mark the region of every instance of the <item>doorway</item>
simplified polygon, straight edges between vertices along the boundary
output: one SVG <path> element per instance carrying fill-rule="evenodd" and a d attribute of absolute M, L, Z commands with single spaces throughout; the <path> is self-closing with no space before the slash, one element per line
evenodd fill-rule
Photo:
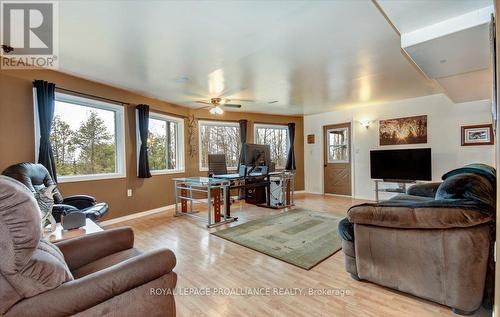
<path fill-rule="evenodd" d="M 351 123 L 343 123 L 332 125 L 324 126 L 324 194 L 330 194 L 352 196 L 351 179 Z"/>

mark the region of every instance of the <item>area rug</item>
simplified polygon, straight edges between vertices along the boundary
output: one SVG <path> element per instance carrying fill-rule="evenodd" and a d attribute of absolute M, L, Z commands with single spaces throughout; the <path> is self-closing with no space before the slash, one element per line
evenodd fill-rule
<path fill-rule="evenodd" d="M 269 216 L 233 227 L 211 233 L 214 235 L 252 249 L 302 268 L 308 270 L 341 249 L 341 242 L 338 232 L 338 223 L 341 218 L 325 212 L 320 212 L 299 208 L 283 213 Z"/>

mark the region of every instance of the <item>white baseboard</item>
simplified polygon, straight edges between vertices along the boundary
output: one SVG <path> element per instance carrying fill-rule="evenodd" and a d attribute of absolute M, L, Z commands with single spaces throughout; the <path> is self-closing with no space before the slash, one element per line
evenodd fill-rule
<path fill-rule="evenodd" d="M 294 194 L 297 194 L 308 193 L 304 190 L 300 190 L 298 191 L 294 191 Z"/>
<path fill-rule="evenodd" d="M 175 205 L 176 204 L 172 204 L 172 205 L 165 206 L 145 211 L 141 212 L 134 213 L 129 215 L 115 218 L 108 220 L 103 221 L 97 223 L 101 226 L 104 226 L 118 223 L 150 215 L 167 211 L 171 209 L 172 209 L 172 217 L 174 213 L 173 207 L 174 209 Z"/>

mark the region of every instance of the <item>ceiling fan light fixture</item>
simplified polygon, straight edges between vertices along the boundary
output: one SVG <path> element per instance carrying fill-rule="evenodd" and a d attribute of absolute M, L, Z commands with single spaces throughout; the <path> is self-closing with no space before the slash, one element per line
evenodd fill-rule
<path fill-rule="evenodd" d="M 215 115 L 220 115 L 224 113 L 223 109 L 218 106 L 216 106 L 214 107 L 209 110 L 210 114 Z"/>

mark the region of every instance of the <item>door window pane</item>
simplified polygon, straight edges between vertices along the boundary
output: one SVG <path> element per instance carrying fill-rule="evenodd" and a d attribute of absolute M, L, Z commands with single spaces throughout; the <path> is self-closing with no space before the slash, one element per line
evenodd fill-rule
<path fill-rule="evenodd" d="M 338 128 L 336 129 L 330 129 L 327 131 L 328 153 L 328 163 L 349 163 L 349 128 Z"/>

